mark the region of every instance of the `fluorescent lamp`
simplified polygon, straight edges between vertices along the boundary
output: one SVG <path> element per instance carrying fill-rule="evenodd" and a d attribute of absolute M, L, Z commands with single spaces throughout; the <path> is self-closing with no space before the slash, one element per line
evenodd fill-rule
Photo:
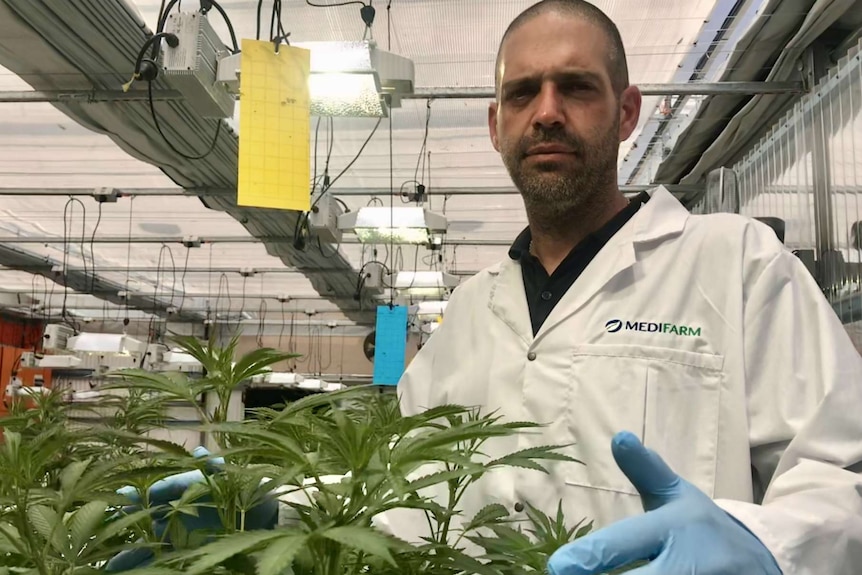
<path fill-rule="evenodd" d="M 343 214 L 338 217 L 338 229 L 353 231 L 362 243 L 387 243 L 392 242 L 402 244 L 427 244 L 430 240 L 431 234 L 445 232 L 448 226 L 447 218 L 420 207 L 363 207 L 356 211 Z"/>
<path fill-rule="evenodd" d="M 457 286 L 459 282 L 459 277 L 439 271 L 402 271 L 388 276 L 388 287 L 392 288 L 399 292 L 405 293 L 414 296 L 438 297 L 448 290 Z"/>

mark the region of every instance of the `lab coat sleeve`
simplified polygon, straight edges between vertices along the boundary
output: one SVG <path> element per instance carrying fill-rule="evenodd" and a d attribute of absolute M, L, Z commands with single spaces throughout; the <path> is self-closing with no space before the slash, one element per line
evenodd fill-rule
<path fill-rule="evenodd" d="M 846 575 L 862 573 L 862 381 L 862 360 L 833 310 L 804 266 L 790 252 L 780 251 L 762 270 L 746 296 L 743 341 L 752 465 L 755 480 L 768 485 L 761 505 L 720 499 L 717 503 L 749 528 L 771 550 L 785 575 Z"/>

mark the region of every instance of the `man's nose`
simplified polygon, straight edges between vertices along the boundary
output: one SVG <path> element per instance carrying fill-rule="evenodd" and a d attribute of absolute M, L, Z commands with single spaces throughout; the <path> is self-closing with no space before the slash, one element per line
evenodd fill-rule
<path fill-rule="evenodd" d="M 560 93 L 552 85 L 544 84 L 536 99 L 536 108 L 533 121 L 535 127 L 539 127 L 546 128 L 559 126 L 564 123 L 563 104 Z"/>

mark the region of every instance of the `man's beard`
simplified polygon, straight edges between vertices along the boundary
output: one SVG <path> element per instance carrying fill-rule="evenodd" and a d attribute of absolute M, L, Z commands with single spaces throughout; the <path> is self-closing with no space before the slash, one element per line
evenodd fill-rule
<path fill-rule="evenodd" d="M 503 150 L 503 160 L 514 183 L 523 196 L 527 212 L 532 226 L 550 234 L 560 233 L 571 227 L 573 216 L 579 212 L 588 212 L 591 207 L 604 201 L 605 192 L 615 183 L 617 168 L 617 157 L 619 146 L 617 123 L 611 129 L 593 139 L 592 144 L 565 132 L 564 128 L 545 129 L 520 139 L 516 144 Z M 557 162 L 525 164 L 527 150 L 539 144 L 560 144 L 574 151 L 574 165 Z"/>

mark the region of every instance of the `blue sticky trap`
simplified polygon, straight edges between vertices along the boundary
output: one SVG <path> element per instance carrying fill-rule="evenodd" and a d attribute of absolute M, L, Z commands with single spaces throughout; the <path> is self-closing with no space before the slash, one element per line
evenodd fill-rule
<path fill-rule="evenodd" d="M 377 307 L 373 383 L 377 385 L 396 385 L 402 376 L 405 369 L 408 316 L 408 308 L 404 306 L 381 306 Z"/>

